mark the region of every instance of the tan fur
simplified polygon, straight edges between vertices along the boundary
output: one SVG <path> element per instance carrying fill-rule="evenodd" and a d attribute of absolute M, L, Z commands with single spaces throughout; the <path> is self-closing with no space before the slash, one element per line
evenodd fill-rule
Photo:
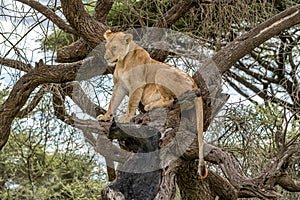
<path fill-rule="evenodd" d="M 129 95 L 128 106 L 126 114 L 119 119 L 119 122 L 124 123 L 129 122 L 134 116 L 137 108 L 140 102 L 144 105 L 145 110 L 148 111 L 154 108 L 168 105 L 172 103 L 175 97 L 182 95 L 185 91 L 197 88 L 197 86 L 193 79 L 186 73 L 176 68 L 152 59 L 146 50 L 139 46 L 132 40 L 133 36 L 122 32 L 113 33 L 109 30 L 105 32 L 104 36 L 106 40 L 106 46 L 105 58 L 110 65 L 116 65 L 113 77 L 114 83 L 114 87 L 108 110 L 104 115 L 98 116 L 98 120 L 105 121 L 110 120 L 112 115 L 116 112 L 117 108 L 125 96 Z M 204 179 L 207 175 L 208 171 L 205 165 L 203 155 L 203 112 L 202 97 L 195 98 L 195 104 L 197 115 L 197 125 L 199 148 L 199 164 L 198 173 Z"/>

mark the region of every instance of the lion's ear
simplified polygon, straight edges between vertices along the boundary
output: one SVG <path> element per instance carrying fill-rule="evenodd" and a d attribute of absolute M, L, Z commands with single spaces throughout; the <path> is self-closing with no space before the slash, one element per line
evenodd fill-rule
<path fill-rule="evenodd" d="M 108 37 L 112 32 L 110 29 L 108 30 L 104 33 L 104 38 L 107 39 Z"/>
<path fill-rule="evenodd" d="M 125 44 L 129 44 L 133 39 L 133 35 L 131 34 L 125 34 L 124 39 Z"/>

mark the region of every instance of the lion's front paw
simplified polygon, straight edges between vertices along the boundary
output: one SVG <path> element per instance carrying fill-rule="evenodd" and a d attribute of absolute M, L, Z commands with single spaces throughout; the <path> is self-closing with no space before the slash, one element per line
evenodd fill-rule
<path fill-rule="evenodd" d="M 111 120 L 111 116 L 109 115 L 108 115 L 104 114 L 106 115 L 101 115 L 97 116 L 97 120 L 100 121 L 110 121 Z"/>
<path fill-rule="evenodd" d="M 149 105 L 148 103 L 145 107 L 144 105 L 144 110 L 147 111 L 153 110 L 151 109 L 153 108 L 151 102 Z"/>

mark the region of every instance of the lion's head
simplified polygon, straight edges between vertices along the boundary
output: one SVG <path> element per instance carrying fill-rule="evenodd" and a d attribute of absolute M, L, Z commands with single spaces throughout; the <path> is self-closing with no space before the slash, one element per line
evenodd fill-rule
<path fill-rule="evenodd" d="M 114 33 L 110 31 L 112 30 L 108 30 L 104 33 L 104 37 L 106 40 L 106 46 L 105 44 L 106 51 L 104 57 L 107 61 L 109 65 L 114 66 L 118 61 L 122 61 L 129 51 L 129 47 L 131 40 L 132 42 L 133 36 L 130 34 L 126 34 L 122 32 L 116 32 Z"/>

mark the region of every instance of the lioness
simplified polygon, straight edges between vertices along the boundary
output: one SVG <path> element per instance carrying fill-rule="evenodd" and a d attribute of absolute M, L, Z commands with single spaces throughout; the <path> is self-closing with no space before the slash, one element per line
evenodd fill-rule
<path fill-rule="evenodd" d="M 134 116 L 137 108 L 140 102 L 144 105 L 144 109 L 148 111 L 156 107 L 165 106 L 171 104 L 175 98 L 183 94 L 185 91 L 197 88 L 197 86 L 193 79 L 186 73 L 176 68 L 152 59 L 146 50 L 136 44 L 133 40 L 133 35 L 120 32 L 116 32 L 114 33 L 109 30 L 105 32 L 104 37 L 106 40 L 106 50 L 104 58 L 107 60 L 108 64 L 112 66 L 116 65 L 113 76 L 114 87 L 108 110 L 105 114 L 97 117 L 99 121 L 108 121 L 111 117 L 116 112 L 117 108 L 125 96 L 125 94 L 129 96 L 128 106 L 126 114 L 119 119 L 120 122 L 125 123 L 130 121 Z M 208 171 L 205 165 L 203 153 L 203 112 L 202 97 L 195 98 L 195 105 L 197 116 L 197 125 L 199 149 L 199 162 L 198 173 L 203 179 L 208 175 Z"/>

